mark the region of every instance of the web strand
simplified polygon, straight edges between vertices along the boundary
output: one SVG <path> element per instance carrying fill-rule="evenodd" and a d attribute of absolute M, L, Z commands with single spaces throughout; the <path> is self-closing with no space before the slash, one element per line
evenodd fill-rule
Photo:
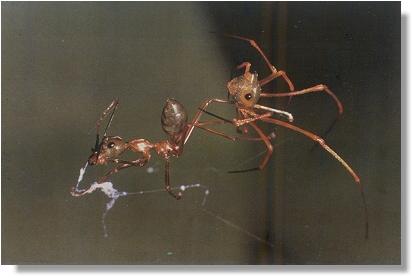
<path fill-rule="evenodd" d="M 79 189 L 80 184 L 82 181 L 88 165 L 87 161 L 83 168 L 81 168 L 76 186 L 72 189 L 72 195 L 76 197 L 83 196 L 87 194 L 91 194 L 97 190 L 99 190 L 105 194 L 108 198 L 101 219 L 103 230 L 103 236 L 107 238 L 109 235 L 106 223 L 106 218 L 109 212 L 114 206 L 117 200 L 122 197 L 142 195 L 149 194 L 164 193 L 165 189 L 163 188 L 130 192 L 121 191 L 117 190 L 112 182 L 106 182 L 100 183 L 94 182 L 87 188 L 83 189 Z M 203 189 L 203 198 L 199 210 L 200 211 L 212 217 L 227 226 L 238 231 L 247 236 L 272 248 L 275 246 L 271 243 L 241 227 L 233 222 L 207 209 L 206 206 L 207 198 L 210 194 L 210 188 L 199 183 L 195 184 L 183 185 L 172 187 L 173 190 L 179 190 L 183 192 L 194 189 Z M 218 172 L 215 168 L 211 170 Z M 262 155 L 260 153 L 256 156 Z"/>

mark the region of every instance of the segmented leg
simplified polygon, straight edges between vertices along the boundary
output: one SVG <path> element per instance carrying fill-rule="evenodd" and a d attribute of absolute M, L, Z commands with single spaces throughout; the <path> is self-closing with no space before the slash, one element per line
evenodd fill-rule
<path fill-rule="evenodd" d="M 178 192 L 177 194 L 173 192 L 171 187 L 170 184 L 170 173 L 169 175 L 170 167 L 169 163 L 170 164 L 169 160 L 166 160 L 165 163 L 165 190 L 172 196 L 176 199 L 179 200 L 182 196 L 182 192 Z"/>
<path fill-rule="evenodd" d="M 186 133 L 184 143 L 185 145 L 191 135 L 196 125 L 199 121 L 201 116 L 204 112 L 202 111 L 204 110 L 212 103 L 225 103 L 229 104 L 230 103 L 229 100 L 225 100 L 214 98 L 215 99 L 210 99 L 203 102 L 201 106 L 200 105 L 199 110 L 194 117 L 192 121 L 189 125 L 189 127 Z"/>
<path fill-rule="evenodd" d="M 267 93 L 263 92 L 259 95 L 262 97 L 288 97 L 301 95 L 311 93 L 324 92 L 329 95 L 333 98 L 337 106 L 338 110 L 338 114 L 341 115 L 343 112 L 343 106 L 339 99 L 338 98 L 326 85 L 320 84 L 309 88 L 297 91 L 284 93 Z"/>
<path fill-rule="evenodd" d="M 284 71 L 279 71 L 274 67 L 261 49 L 255 41 L 251 39 L 244 37 L 235 35 L 225 34 L 227 36 L 233 38 L 242 40 L 247 42 L 253 47 L 257 50 L 264 60 L 268 67 L 271 72 L 271 74 L 267 77 L 258 82 L 262 86 L 268 83 L 279 76 L 283 78 L 288 85 L 290 90 L 290 91 L 294 91 L 294 86 L 293 84 L 287 75 Z"/>
<path fill-rule="evenodd" d="M 80 197 L 85 195 L 88 194 L 92 193 L 95 189 L 92 187 L 87 188 L 89 189 L 83 189 L 77 190 L 75 189 L 77 188 L 73 187 L 70 192 L 70 194 L 74 197 Z"/>
<path fill-rule="evenodd" d="M 253 117 L 246 117 L 250 114 L 243 110 L 239 110 L 243 115 L 242 119 L 238 120 L 232 123 L 236 126 L 246 123 L 250 125 L 255 123 L 252 123 L 257 120 L 262 120 L 262 121 L 271 123 L 285 127 L 300 133 L 308 137 L 314 141 L 318 143 L 328 152 L 338 160 L 344 167 L 353 177 L 355 181 L 360 185 L 360 179 L 349 165 L 332 149 L 328 146 L 322 138 L 315 134 L 298 127 L 289 123 L 269 117 L 271 115 L 264 114 L 256 116 L 250 115 Z M 212 113 L 208 112 L 208 114 L 215 115 Z M 258 132 L 255 127 L 254 127 L 257 132 Z"/>
<path fill-rule="evenodd" d="M 368 238 L 368 211 L 363 187 L 361 183 L 360 179 L 353 169 L 331 148 L 325 143 L 324 139 L 313 133 L 286 122 L 271 118 L 263 118 L 262 121 L 275 124 L 292 130 L 302 134 L 314 141 L 318 143 L 324 150 L 331 154 L 334 158 L 340 162 L 343 166 L 350 174 L 358 185 L 360 189 L 362 200 L 364 206 L 365 220 L 365 238 Z"/>
<path fill-rule="evenodd" d="M 208 128 L 205 127 L 201 125 L 197 125 L 196 127 L 203 130 L 208 132 L 222 137 L 233 141 L 236 141 L 236 138 L 232 136 L 224 134 L 223 132 L 218 131 Z"/>
<path fill-rule="evenodd" d="M 265 156 L 260 163 L 258 167 L 248 169 L 240 170 L 229 171 L 228 173 L 237 173 L 253 171 L 258 170 L 262 170 L 267 164 L 273 152 L 273 147 L 268 138 L 267 135 L 263 133 L 263 132 L 254 122 L 250 122 L 249 125 L 253 127 L 260 137 L 265 144 L 267 151 Z"/>
<path fill-rule="evenodd" d="M 116 163 L 120 164 L 109 171 L 97 181 L 100 183 L 105 182 L 109 177 L 110 176 L 124 169 L 135 166 L 136 167 L 142 167 L 147 163 L 147 159 L 143 158 L 139 158 L 139 159 L 132 161 L 128 161 L 116 159 L 113 160 L 114 163 Z"/>
<path fill-rule="evenodd" d="M 260 137 L 240 136 L 231 136 L 219 131 L 204 127 L 205 125 L 216 124 L 221 124 L 228 123 L 228 122 L 232 124 L 232 122 L 226 121 L 216 121 L 210 120 L 212 121 L 200 122 L 196 125 L 196 127 L 216 135 L 223 137 L 232 141 L 237 141 L 241 140 L 250 141 L 260 141 L 263 139 Z M 273 134 L 267 136 L 268 140 L 270 140 L 274 138 Z M 210 113 L 208 112 L 206 111 L 206 113 Z M 213 116 L 215 116 L 214 113 Z"/>
<path fill-rule="evenodd" d="M 248 118 L 244 117 L 241 119 L 234 119 L 233 122 L 236 127 L 240 127 L 241 126 L 249 123 L 254 122 L 260 119 L 265 118 L 272 116 L 273 113 L 269 112 L 264 114 L 250 113 L 250 111 L 246 110 L 242 110 L 240 111 L 244 113 L 244 115 L 248 115 L 252 117 Z"/>
<path fill-rule="evenodd" d="M 254 129 L 265 144 L 267 151 L 265 156 L 260 163 L 258 167 L 248 169 L 240 170 L 229 171 L 229 173 L 236 173 L 247 172 L 257 170 L 262 170 L 267 164 L 273 152 L 273 147 L 267 135 L 256 125 L 256 121 L 267 117 L 271 117 L 272 113 L 258 114 L 248 110 L 242 109 L 238 109 L 242 119 L 234 119 L 234 125 L 238 127 L 246 124 L 250 125 Z"/>
<path fill-rule="evenodd" d="M 360 180 L 356 173 L 355 172 L 337 153 L 327 145 L 323 139 L 317 135 L 308 131 L 286 122 L 272 118 L 263 118 L 262 121 L 271 123 L 282 126 L 289 129 L 293 130 L 304 135 L 308 137 L 319 144 L 337 160 L 342 164 L 347 171 L 351 174 L 357 184 L 358 183 L 360 186 Z"/>
<path fill-rule="evenodd" d="M 271 114 L 275 113 L 288 118 L 289 122 L 293 122 L 294 120 L 294 118 L 292 114 L 288 112 L 281 110 L 275 109 L 270 107 L 264 106 L 257 104 L 256 105 L 255 103 L 254 108 L 258 109 L 272 112 Z"/>
<path fill-rule="evenodd" d="M 284 71 L 273 71 L 270 75 L 263 79 L 259 81 L 260 86 L 263 86 L 280 76 L 285 80 L 288 85 L 290 91 L 294 91 L 294 86 L 292 82 Z"/>
<path fill-rule="evenodd" d="M 248 132 L 247 125 L 244 125 L 236 128 L 237 132 L 244 134 L 247 134 Z M 242 116 L 239 110 L 239 108 L 236 108 L 236 113 L 238 117 L 238 118 L 242 118 Z"/>
<path fill-rule="evenodd" d="M 247 62 L 243 62 L 243 63 L 237 66 L 237 69 L 245 68 L 244 74 L 245 73 L 251 72 L 250 71 L 251 63 Z"/>
<path fill-rule="evenodd" d="M 243 109 L 238 109 L 240 119 L 236 119 L 232 121 L 222 118 L 222 121 L 226 123 L 230 123 L 238 127 L 242 127 L 246 125 L 252 126 L 258 134 L 260 136 L 257 138 L 251 138 L 248 140 L 259 141 L 263 141 L 265 144 L 268 150 L 265 157 L 262 161 L 258 167 L 248 169 L 240 170 L 229 171 L 229 173 L 236 173 L 245 172 L 263 169 L 266 165 L 273 151 L 273 147 L 269 141 L 275 137 L 274 135 L 267 135 L 263 133 L 263 132 L 254 122 L 258 120 L 263 118 L 270 117 L 272 113 L 259 114 Z M 221 118 L 221 117 L 213 113 L 203 110 L 203 112 L 212 116 L 216 117 Z"/>

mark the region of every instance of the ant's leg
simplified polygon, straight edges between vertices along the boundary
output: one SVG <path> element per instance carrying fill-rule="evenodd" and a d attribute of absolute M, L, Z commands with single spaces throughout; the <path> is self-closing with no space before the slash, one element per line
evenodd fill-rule
<path fill-rule="evenodd" d="M 131 166 L 140 167 L 142 167 L 146 165 L 150 158 L 144 157 L 136 160 L 130 161 L 122 160 L 118 159 L 114 159 L 113 162 L 118 163 L 127 164 L 131 164 Z"/>
<path fill-rule="evenodd" d="M 343 166 L 352 176 L 355 181 L 359 186 L 364 207 L 365 219 L 365 237 L 368 238 L 368 213 L 366 201 L 364 193 L 364 189 L 360 181 L 360 179 L 353 169 L 331 148 L 325 143 L 324 139 L 308 131 L 293 125 L 276 119 L 270 118 L 271 119 L 266 118 L 261 120 L 263 121 L 279 125 L 297 132 L 302 134 L 308 137 L 312 140 L 316 142 L 325 150 L 332 155 L 335 159 L 339 161 Z"/>
<path fill-rule="evenodd" d="M 280 76 L 284 79 L 287 84 L 288 84 L 290 91 L 294 91 L 294 86 L 293 84 L 287 75 L 284 71 L 279 71 L 271 64 L 269 60 L 261 49 L 258 45 L 254 40 L 239 36 L 226 34 L 226 36 L 233 38 L 238 39 L 249 42 L 250 45 L 256 49 L 263 58 L 265 61 L 268 67 L 272 73 L 267 77 L 258 82 L 262 86 L 268 83 L 272 80 Z"/>
<path fill-rule="evenodd" d="M 170 179 L 169 172 L 170 164 L 169 160 L 166 160 L 165 163 L 165 190 L 172 196 L 176 199 L 179 200 L 182 196 L 182 192 L 178 192 L 178 194 L 175 194 L 172 190 L 171 186 L 170 185 Z"/>
<path fill-rule="evenodd" d="M 262 97 L 288 97 L 301 95 L 309 93 L 324 92 L 331 96 L 334 100 L 337 106 L 339 115 L 343 114 L 343 106 L 339 99 L 338 98 L 326 85 L 321 84 L 309 88 L 297 91 L 285 93 L 267 93 L 263 92 L 259 95 Z"/>
<path fill-rule="evenodd" d="M 106 173 L 105 175 L 98 179 L 98 183 L 102 183 L 106 181 L 111 175 L 116 173 L 120 171 L 121 170 L 134 166 L 133 164 L 129 164 L 123 163 L 116 167 L 115 167 Z"/>
<path fill-rule="evenodd" d="M 229 171 L 228 173 L 239 173 L 253 171 L 258 170 L 262 170 L 267 164 L 273 152 L 273 147 L 269 140 L 267 135 L 263 133 L 263 131 L 253 122 L 248 123 L 253 127 L 265 144 L 267 149 L 266 155 L 265 156 L 260 163 L 258 167 L 242 170 Z"/>
<path fill-rule="evenodd" d="M 77 190 L 73 187 L 71 191 L 70 190 L 70 194 L 74 197 L 80 197 L 85 195 L 88 194 L 92 193 L 95 189 L 90 186 L 88 189 Z"/>
<path fill-rule="evenodd" d="M 212 102 L 215 103 L 223 103 L 230 104 L 229 100 L 225 100 L 214 98 L 216 99 L 211 99 L 204 101 L 198 110 L 199 110 L 194 117 L 192 121 L 189 125 L 189 127 L 186 133 L 184 141 L 184 145 L 187 142 L 193 131 L 193 130 L 198 122 L 199 122 L 201 115 L 205 112 L 203 112 Z"/>
<path fill-rule="evenodd" d="M 148 159 L 144 158 L 139 158 L 139 159 L 131 161 L 130 161 L 115 159 L 112 161 L 115 163 L 121 164 L 119 166 L 115 167 L 109 171 L 102 177 L 97 181 L 100 183 L 105 181 L 109 178 L 108 177 L 124 169 L 135 166 L 136 167 L 142 167 L 147 163 Z"/>

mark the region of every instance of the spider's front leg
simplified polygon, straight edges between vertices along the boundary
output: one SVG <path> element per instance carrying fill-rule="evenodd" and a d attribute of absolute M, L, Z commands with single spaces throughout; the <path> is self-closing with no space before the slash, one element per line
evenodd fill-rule
<path fill-rule="evenodd" d="M 259 46 L 254 40 L 245 37 L 234 35 L 232 35 L 226 34 L 226 36 L 233 38 L 242 40 L 248 42 L 251 46 L 257 50 L 264 60 L 268 67 L 271 72 L 271 74 L 265 78 L 259 81 L 260 86 L 262 86 L 268 83 L 274 79 L 280 77 L 282 77 L 286 83 L 287 83 L 290 90 L 290 91 L 294 91 L 294 86 L 292 82 L 284 71 L 280 70 L 277 70 L 271 63 Z M 239 66 L 240 67 L 244 66 L 247 71 L 250 67 L 250 64 L 251 63 L 246 62 Z M 248 65 L 249 65 L 247 68 L 246 66 Z"/>
<path fill-rule="evenodd" d="M 185 136 L 184 145 L 187 142 L 193 131 L 193 130 L 198 124 L 200 120 L 200 119 L 204 112 L 211 103 L 224 103 L 229 104 L 231 103 L 227 100 L 224 100 L 215 98 L 213 99 L 209 99 L 204 101 L 200 107 L 197 109 L 199 110 L 194 117 L 190 124 Z"/>

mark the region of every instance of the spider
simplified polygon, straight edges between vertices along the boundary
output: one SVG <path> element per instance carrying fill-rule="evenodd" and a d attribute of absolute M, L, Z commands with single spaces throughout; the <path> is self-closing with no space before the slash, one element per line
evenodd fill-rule
<path fill-rule="evenodd" d="M 188 132 L 189 137 L 204 112 L 221 120 L 218 124 L 227 123 L 234 125 L 237 129 L 242 128 L 246 132 L 245 128 L 249 126 L 254 129 L 265 145 L 267 150 L 265 155 L 257 167 L 243 170 L 229 171 L 229 173 L 234 173 L 245 172 L 264 169 L 267 165 L 273 153 L 273 147 L 268 137 L 256 123 L 263 122 L 272 124 L 283 127 L 301 134 L 314 141 L 337 160 L 346 170 L 352 177 L 359 186 L 364 207 L 365 219 L 365 236 L 368 237 L 368 216 L 364 190 L 359 177 L 349 164 L 328 145 L 323 138 L 307 130 L 292 124 L 294 120 L 293 115 L 288 112 L 261 105 L 258 103 L 261 97 L 265 98 L 276 97 L 292 97 L 310 93 L 323 92 L 332 97 L 336 104 L 338 112 L 338 116 L 343 113 L 343 105 L 334 93 L 325 85 L 316 85 L 306 89 L 295 91 L 293 84 L 285 72 L 281 70 L 277 70 L 269 61 L 265 54 L 254 40 L 235 35 L 226 35 L 226 36 L 248 42 L 251 46 L 257 50 L 264 60 L 271 72 L 268 76 L 260 80 L 258 78 L 258 74 L 250 72 L 251 62 L 245 62 L 236 67 L 244 70 L 243 74 L 234 78 L 227 83 L 228 95 L 228 99 L 211 98 L 203 102 L 196 115 Z M 237 117 L 230 121 L 206 110 L 211 103 L 229 104 L 234 106 Z M 279 77 L 282 77 L 284 81 L 289 85 L 290 92 L 282 93 L 269 93 L 262 90 L 262 86 Z M 275 115 L 282 117 L 286 117 L 288 121 L 281 120 L 273 117 Z"/>

